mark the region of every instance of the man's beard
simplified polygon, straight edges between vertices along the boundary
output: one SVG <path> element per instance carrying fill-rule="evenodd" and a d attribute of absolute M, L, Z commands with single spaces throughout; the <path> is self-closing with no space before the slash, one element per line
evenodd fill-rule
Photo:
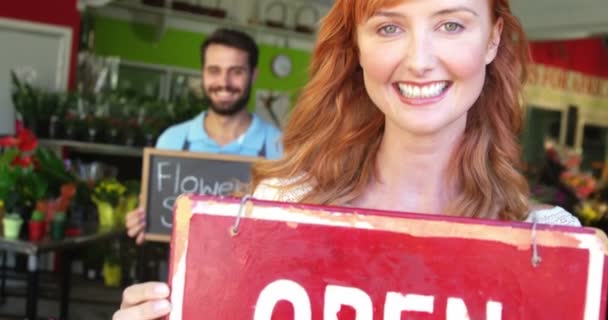
<path fill-rule="evenodd" d="M 225 90 L 231 93 L 238 93 L 240 90 L 237 88 L 229 86 L 225 87 L 221 86 L 210 87 L 208 90 L 204 90 L 205 92 L 205 98 L 206 102 L 211 110 L 216 113 L 220 115 L 227 116 L 231 116 L 238 113 L 246 107 L 250 97 L 251 91 L 251 81 L 245 89 L 243 94 L 235 101 L 227 105 L 218 105 L 214 103 L 210 97 L 213 93 L 218 91 Z"/>

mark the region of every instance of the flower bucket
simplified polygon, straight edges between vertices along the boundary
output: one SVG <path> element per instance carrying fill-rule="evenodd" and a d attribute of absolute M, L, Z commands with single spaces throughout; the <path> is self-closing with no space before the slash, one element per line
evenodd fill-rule
<path fill-rule="evenodd" d="M 44 221 L 30 221 L 28 222 L 29 232 L 29 240 L 32 241 L 40 241 L 43 239 L 46 232 L 46 222 Z"/>
<path fill-rule="evenodd" d="M 115 216 L 115 211 L 113 207 L 107 202 L 101 201 L 96 201 L 98 211 L 99 227 L 111 227 L 115 226 L 116 217 Z"/>
<path fill-rule="evenodd" d="M 126 214 L 131 211 L 137 208 L 138 202 L 138 197 L 134 195 L 129 195 L 120 199 L 118 207 L 115 211 L 115 216 L 116 220 L 115 223 L 119 225 L 125 225 Z"/>
<path fill-rule="evenodd" d="M 105 261 L 103 265 L 103 274 L 104 284 L 109 287 L 116 287 L 120 286 L 121 281 L 122 277 L 121 268 L 119 264 L 117 264 Z"/>
<path fill-rule="evenodd" d="M 65 220 L 53 220 L 51 223 L 51 238 L 54 240 L 60 240 L 64 238 L 65 232 L 65 227 L 66 223 Z"/>
<path fill-rule="evenodd" d="M 10 239 L 13 240 L 18 238 L 21 228 L 23 221 L 22 219 L 17 219 L 6 217 L 4 218 L 3 219 L 3 226 L 4 236 L 6 239 Z"/>

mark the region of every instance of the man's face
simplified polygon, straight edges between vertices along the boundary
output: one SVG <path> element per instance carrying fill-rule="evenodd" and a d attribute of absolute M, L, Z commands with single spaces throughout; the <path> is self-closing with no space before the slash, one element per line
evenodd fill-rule
<path fill-rule="evenodd" d="M 216 113 L 227 116 L 234 115 L 245 108 L 249 99 L 252 82 L 257 74 L 257 70 L 251 70 L 248 61 L 248 53 L 239 49 L 218 44 L 212 44 L 207 47 L 204 58 L 204 63 L 202 73 L 204 95 L 210 100 L 210 108 Z"/>

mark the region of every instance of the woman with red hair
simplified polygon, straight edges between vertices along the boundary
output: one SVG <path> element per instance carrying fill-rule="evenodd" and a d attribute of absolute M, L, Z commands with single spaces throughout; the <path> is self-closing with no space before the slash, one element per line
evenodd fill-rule
<path fill-rule="evenodd" d="M 577 219 L 559 207 L 531 207 L 528 201 L 528 185 L 520 170 L 520 149 L 517 138 L 522 125 L 521 91 L 528 60 L 528 46 L 521 26 L 512 14 L 507 0 L 337 0 L 322 22 L 311 61 L 310 80 L 302 92 L 284 132 L 284 154 L 281 160 L 256 164 L 253 180 L 254 198 L 275 200 L 493 219 L 571 225 L 580 225 Z M 169 312 L 168 287 L 160 283 L 146 283 L 126 288 L 121 309 L 115 315 L 115 319 L 153 319 Z"/>

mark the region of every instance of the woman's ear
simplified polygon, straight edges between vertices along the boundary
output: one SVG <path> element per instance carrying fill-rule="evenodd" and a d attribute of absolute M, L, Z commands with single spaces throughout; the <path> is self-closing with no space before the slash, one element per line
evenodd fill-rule
<path fill-rule="evenodd" d="M 497 54 L 500 44 L 503 27 L 504 22 L 501 16 L 494 24 L 491 31 L 490 38 L 488 44 L 485 61 L 486 65 L 491 63 L 495 58 Z"/>

